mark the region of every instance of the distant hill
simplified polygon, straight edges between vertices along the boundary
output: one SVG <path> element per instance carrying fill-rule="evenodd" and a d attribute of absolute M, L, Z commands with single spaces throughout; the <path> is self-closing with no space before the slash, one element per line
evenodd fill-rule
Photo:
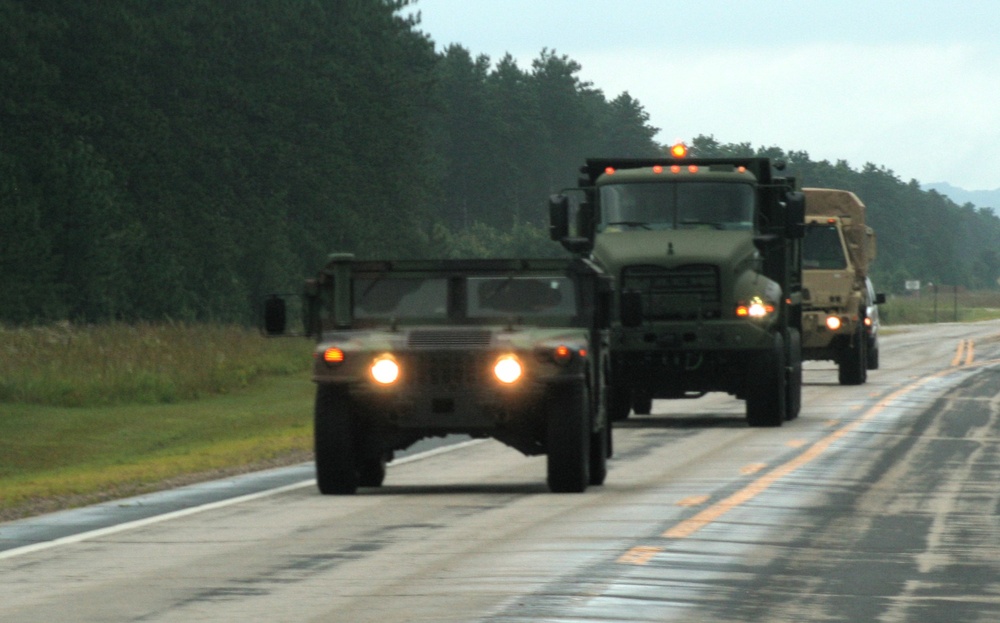
<path fill-rule="evenodd" d="M 960 206 L 970 203 L 978 207 L 989 207 L 1000 215 L 1000 188 L 993 190 L 979 190 L 971 191 L 956 187 L 944 182 L 927 184 L 922 185 L 923 190 L 934 190 L 940 194 L 944 195 Z"/>

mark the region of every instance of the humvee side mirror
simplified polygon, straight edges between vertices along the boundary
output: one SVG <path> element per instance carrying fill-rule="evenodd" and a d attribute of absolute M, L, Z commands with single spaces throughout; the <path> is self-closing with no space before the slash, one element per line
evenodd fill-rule
<path fill-rule="evenodd" d="M 264 303 L 264 329 L 266 334 L 271 336 L 284 334 L 287 326 L 287 307 L 284 299 L 273 293 Z"/>
<path fill-rule="evenodd" d="M 549 215 L 550 219 L 549 230 L 550 239 L 554 241 L 561 241 L 569 235 L 569 198 L 565 195 L 559 194 L 550 196 L 549 205 Z"/>
<path fill-rule="evenodd" d="M 636 327 L 642 325 L 642 302 L 641 293 L 637 291 L 623 291 L 620 295 L 620 312 L 622 325 L 626 327 Z"/>
<path fill-rule="evenodd" d="M 875 298 L 875 304 L 880 305 L 886 303 L 886 297 L 885 293 L 876 293 Z"/>

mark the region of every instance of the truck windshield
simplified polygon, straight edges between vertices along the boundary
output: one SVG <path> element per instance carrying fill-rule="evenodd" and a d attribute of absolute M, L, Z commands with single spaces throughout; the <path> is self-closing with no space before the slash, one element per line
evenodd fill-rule
<path fill-rule="evenodd" d="M 749 230 L 753 228 L 754 194 L 752 185 L 744 183 L 705 182 L 653 182 L 645 183 L 611 184 L 602 186 L 600 192 L 601 222 L 598 231 L 620 231 L 628 229 L 666 229 L 711 228 L 723 230 Z"/>
<path fill-rule="evenodd" d="M 537 277 L 511 277 L 468 278 L 468 290 L 467 313 L 470 318 L 506 317 L 511 315 L 524 316 L 552 316 L 573 317 L 576 312 L 576 295 L 573 281 L 565 276 Z"/>
<path fill-rule="evenodd" d="M 806 229 L 806 233 L 803 242 L 803 268 L 837 270 L 847 268 L 847 262 L 839 231 L 835 225 L 817 224 L 810 224 Z"/>

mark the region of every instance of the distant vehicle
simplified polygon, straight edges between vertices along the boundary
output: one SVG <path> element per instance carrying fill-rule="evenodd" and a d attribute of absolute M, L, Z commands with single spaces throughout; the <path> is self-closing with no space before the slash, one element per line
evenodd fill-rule
<path fill-rule="evenodd" d="M 804 188 L 806 217 L 806 232 L 803 244 L 803 359 L 808 360 L 832 360 L 837 364 L 839 384 L 858 385 L 867 381 L 867 370 L 878 367 L 877 336 L 871 329 L 870 309 L 877 313 L 877 296 L 868 289 L 868 273 L 875 256 L 875 232 L 865 223 L 865 206 L 855 194 L 844 190 L 820 188 Z"/>
<path fill-rule="evenodd" d="M 304 303 L 306 332 L 318 338 L 312 379 L 318 384 L 313 418 L 317 483 L 322 494 L 354 494 L 358 487 L 381 487 L 394 451 L 404 449 L 423 438 L 459 434 L 499 440 L 527 455 L 547 455 L 547 483 L 553 492 L 579 492 L 604 482 L 611 449 L 611 427 L 605 406 L 609 365 L 607 323 L 610 281 L 594 263 L 581 259 L 355 261 L 350 254 L 333 254 L 317 278 L 307 282 Z M 265 327 L 269 334 L 284 334 L 284 298 L 271 297 L 265 307 Z"/>
<path fill-rule="evenodd" d="M 879 354 L 878 335 L 880 324 L 878 305 L 885 303 L 886 297 L 884 293 L 876 293 L 870 278 L 865 277 L 866 293 L 865 299 L 866 305 L 866 312 L 864 320 L 868 339 L 867 348 L 867 366 L 869 370 L 879 369 Z"/>

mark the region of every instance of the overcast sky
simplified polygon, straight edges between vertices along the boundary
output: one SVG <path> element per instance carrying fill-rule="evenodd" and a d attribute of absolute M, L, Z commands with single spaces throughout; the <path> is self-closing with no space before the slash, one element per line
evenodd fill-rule
<path fill-rule="evenodd" d="M 644 106 L 662 144 L 708 134 L 723 143 L 749 143 L 807 152 L 813 160 L 845 160 L 856 170 L 868 162 L 890 169 L 904 181 L 945 182 L 970 190 L 1000 189 L 1000 4 L 994 0 L 761 0 L 739 2 L 707 0 L 415 0 L 413 8 L 422 15 L 420 29 L 430 35 L 440 50 L 453 42 L 496 61 L 509 52 L 525 71 L 546 47 L 583 65 L 579 75 L 611 99 L 626 91 Z"/>

